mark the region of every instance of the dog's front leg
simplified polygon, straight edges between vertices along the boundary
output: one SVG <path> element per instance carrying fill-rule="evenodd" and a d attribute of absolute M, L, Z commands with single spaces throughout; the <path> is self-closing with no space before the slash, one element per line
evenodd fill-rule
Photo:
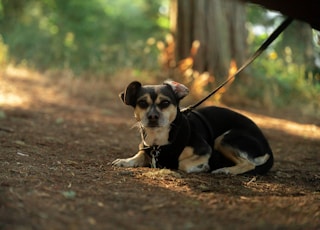
<path fill-rule="evenodd" d="M 123 159 L 117 159 L 112 162 L 112 165 L 120 167 L 140 167 L 149 166 L 150 164 L 148 160 L 148 157 L 144 150 L 140 150 L 137 154 L 132 157 Z"/>

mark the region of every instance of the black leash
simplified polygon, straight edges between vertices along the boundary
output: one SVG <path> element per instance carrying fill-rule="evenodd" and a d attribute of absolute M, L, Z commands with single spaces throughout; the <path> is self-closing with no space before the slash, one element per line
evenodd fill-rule
<path fill-rule="evenodd" d="M 233 79 L 241 72 L 259 56 L 261 55 L 264 50 L 266 50 L 269 45 L 289 26 L 293 20 L 293 19 L 288 17 L 279 25 L 267 39 L 256 51 L 237 71 L 237 72 L 229 77 L 215 89 L 209 94 L 198 102 L 185 108 L 180 111 L 184 112 L 188 112 L 196 108 L 197 107 L 213 95 L 223 87 L 230 81 Z"/>

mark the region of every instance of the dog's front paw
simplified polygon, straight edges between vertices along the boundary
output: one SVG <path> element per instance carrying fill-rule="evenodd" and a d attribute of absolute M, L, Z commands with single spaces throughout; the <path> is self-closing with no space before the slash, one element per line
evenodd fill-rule
<path fill-rule="evenodd" d="M 126 158 L 128 159 L 117 159 L 112 162 L 113 167 L 114 166 L 121 167 L 138 167 L 138 166 L 135 161 L 130 158 Z"/>
<path fill-rule="evenodd" d="M 141 167 L 146 166 L 148 165 L 144 151 L 139 151 L 137 154 L 132 157 L 123 159 L 117 159 L 112 162 L 113 167 L 114 166 L 123 167 Z"/>

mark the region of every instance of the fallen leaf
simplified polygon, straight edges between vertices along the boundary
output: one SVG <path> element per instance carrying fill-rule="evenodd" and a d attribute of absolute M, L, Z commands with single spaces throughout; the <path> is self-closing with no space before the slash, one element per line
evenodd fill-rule
<path fill-rule="evenodd" d="M 60 117 L 56 119 L 55 123 L 59 125 L 60 124 L 64 123 L 64 119 Z"/>
<path fill-rule="evenodd" d="M 63 191 L 62 194 L 65 198 L 72 199 L 76 197 L 76 192 L 71 190 L 67 191 Z"/>
<path fill-rule="evenodd" d="M 25 142 L 20 140 L 17 140 L 13 143 L 23 146 L 27 145 L 26 144 Z"/>
<path fill-rule="evenodd" d="M 17 153 L 18 155 L 28 157 L 29 155 L 28 154 L 24 154 L 24 153 L 18 151 Z"/>

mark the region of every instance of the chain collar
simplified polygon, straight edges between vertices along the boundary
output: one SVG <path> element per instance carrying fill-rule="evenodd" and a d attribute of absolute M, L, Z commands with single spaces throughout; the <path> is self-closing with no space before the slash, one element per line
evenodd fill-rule
<path fill-rule="evenodd" d="M 151 147 L 150 156 L 151 154 L 151 167 L 153 168 L 157 168 L 158 164 L 158 162 L 159 156 L 161 151 L 160 146 L 155 146 Z"/>
<path fill-rule="evenodd" d="M 143 150 L 147 152 L 146 153 L 151 157 L 151 168 L 161 168 L 161 167 L 158 162 L 159 161 L 159 157 L 161 152 L 161 146 L 156 145 L 154 146 L 147 146 L 139 150 Z"/>

